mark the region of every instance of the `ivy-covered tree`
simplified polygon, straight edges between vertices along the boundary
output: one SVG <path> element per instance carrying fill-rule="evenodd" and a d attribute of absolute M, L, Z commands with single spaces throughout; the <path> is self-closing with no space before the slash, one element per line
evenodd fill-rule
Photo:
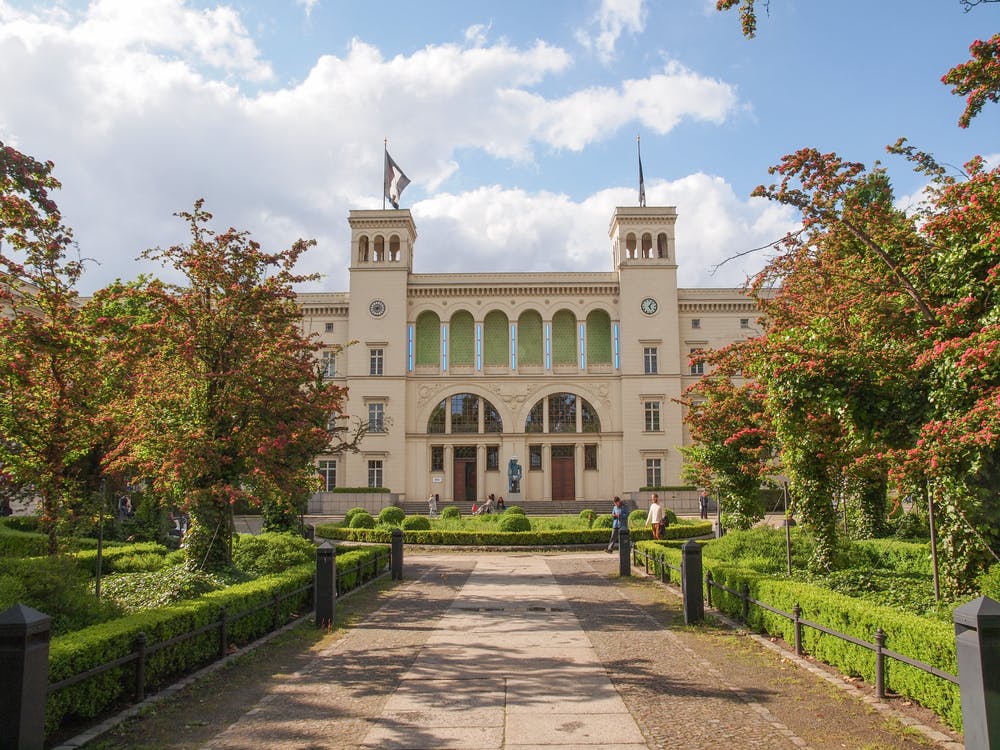
<path fill-rule="evenodd" d="M 314 243 L 300 240 L 286 250 L 267 254 L 247 233 L 231 229 L 217 233 L 207 227 L 212 217 L 198 200 L 192 211 L 178 214 L 190 226 L 190 243 L 146 252 L 146 257 L 159 260 L 184 277 L 181 285 L 151 281 L 140 292 L 154 314 L 155 321 L 134 326 L 129 362 L 134 382 L 134 397 L 119 404 L 125 414 L 119 443 L 112 456 L 112 466 L 146 477 L 159 495 L 173 498 L 191 514 L 191 526 L 185 541 L 190 564 L 215 570 L 231 563 L 233 503 L 242 498 L 256 503 L 263 493 L 271 502 L 292 503 L 311 489 L 313 458 L 328 448 L 335 435 L 329 428 L 341 412 L 346 390 L 323 378 L 315 356 L 319 344 L 304 334 L 292 286 L 312 278 L 294 273 L 295 262 Z"/>
<path fill-rule="evenodd" d="M 0 142 L 0 468 L 0 480 L 22 490 L 27 487 L 41 501 L 42 525 L 49 538 L 49 552 L 54 555 L 59 549 L 58 528 L 71 512 L 86 512 L 86 486 L 99 462 L 93 459 L 104 429 L 97 340 L 81 315 L 76 285 L 83 270 L 80 260 L 68 258 L 74 239 L 50 193 L 60 187 L 51 162 L 40 162 Z"/>

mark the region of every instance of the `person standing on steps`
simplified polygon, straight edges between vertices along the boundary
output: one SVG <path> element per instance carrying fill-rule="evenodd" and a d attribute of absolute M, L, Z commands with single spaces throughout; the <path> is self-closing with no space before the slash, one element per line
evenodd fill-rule
<path fill-rule="evenodd" d="M 619 534 L 623 524 L 627 523 L 627 516 L 620 497 L 615 496 L 613 500 L 613 506 L 611 515 L 613 519 L 611 536 L 606 551 L 609 554 L 613 552 L 615 546 L 619 540 Z"/>
<path fill-rule="evenodd" d="M 707 519 L 708 517 L 709 498 L 707 490 L 702 490 L 699 496 L 699 511 L 701 519 Z"/>

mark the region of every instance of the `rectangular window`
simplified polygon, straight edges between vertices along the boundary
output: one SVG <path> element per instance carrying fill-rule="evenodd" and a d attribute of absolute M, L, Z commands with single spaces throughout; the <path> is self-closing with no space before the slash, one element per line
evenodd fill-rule
<path fill-rule="evenodd" d="M 645 432 L 660 432 L 660 402 L 656 401 L 648 401 L 644 403 L 645 419 Z"/>
<path fill-rule="evenodd" d="M 657 347 L 644 347 L 644 370 L 645 374 L 657 374 L 658 370 L 658 352 Z"/>
<path fill-rule="evenodd" d="M 368 486 L 372 488 L 383 487 L 383 464 L 382 460 L 368 460 Z"/>
<path fill-rule="evenodd" d="M 743 329 L 747 329 L 750 327 L 749 324 L 749 319 L 747 318 L 741 318 L 740 321 L 740 328 Z"/>
<path fill-rule="evenodd" d="M 318 466 L 318 470 L 321 478 L 322 486 L 322 490 L 326 492 L 331 492 L 336 486 L 336 474 L 337 462 L 334 460 L 320 460 Z"/>
<path fill-rule="evenodd" d="M 491 471 L 499 471 L 499 446 L 486 446 L 486 470 Z"/>
<path fill-rule="evenodd" d="M 384 403 L 368 403 L 368 431 L 372 433 L 381 433 L 385 431 L 384 412 Z"/>
<path fill-rule="evenodd" d="M 691 328 L 694 329 L 700 329 L 701 327 L 701 320 L 697 318 L 691 320 Z"/>
<path fill-rule="evenodd" d="M 650 487 L 658 487 L 662 486 L 661 458 L 648 458 L 646 461 L 646 485 Z"/>
<path fill-rule="evenodd" d="M 542 445 L 529 445 L 529 470 L 542 470 Z"/>
<path fill-rule="evenodd" d="M 597 461 L 598 446 L 595 444 L 591 444 L 587 445 L 584 445 L 584 470 L 595 470 L 598 468 Z"/>
<path fill-rule="evenodd" d="M 696 362 L 692 361 L 690 365 L 690 374 L 699 376 L 704 375 L 704 363 L 700 361 Z M 701 351 L 699 348 L 690 348 L 689 353 L 692 358 Z"/>
<path fill-rule="evenodd" d="M 370 351 L 370 375 L 375 376 L 379 376 L 383 375 L 384 355 L 384 350 L 381 348 L 372 348 Z"/>
<path fill-rule="evenodd" d="M 322 376 L 325 378 L 333 378 L 336 374 L 336 352 L 331 350 L 322 351 L 321 360 L 321 364 Z"/>
<path fill-rule="evenodd" d="M 330 333 L 334 332 L 334 323 L 330 322 L 326 322 L 325 325 L 325 332 Z"/>
<path fill-rule="evenodd" d="M 407 370 L 412 372 L 414 368 L 414 327 L 412 324 L 407 326 Z"/>
<path fill-rule="evenodd" d="M 444 446 L 431 446 L 431 471 L 439 472 L 444 470 Z"/>

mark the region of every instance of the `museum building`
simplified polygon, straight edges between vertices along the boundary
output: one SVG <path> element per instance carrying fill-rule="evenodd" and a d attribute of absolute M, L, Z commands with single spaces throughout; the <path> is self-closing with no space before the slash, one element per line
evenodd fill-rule
<path fill-rule="evenodd" d="M 414 274 L 417 230 L 409 210 L 354 210 L 349 215 L 351 238 L 350 291 L 299 294 L 305 329 L 321 338 L 324 375 L 350 389 L 346 412 L 368 420 L 360 453 L 320 456 L 317 467 L 327 493 L 335 487 L 385 487 L 404 500 L 422 500 L 437 492 L 442 502 L 481 499 L 494 492 L 508 500 L 592 501 L 635 492 L 646 486 L 679 485 L 685 434 L 679 397 L 704 371 L 689 359 L 693 352 L 747 338 L 757 329 L 756 305 L 739 289 L 678 289 L 674 207 L 616 207 L 609 228 L 612 269 L 608 272 Z M 513 459 L 522 478 L 512 494 L 508 474 Z"/>

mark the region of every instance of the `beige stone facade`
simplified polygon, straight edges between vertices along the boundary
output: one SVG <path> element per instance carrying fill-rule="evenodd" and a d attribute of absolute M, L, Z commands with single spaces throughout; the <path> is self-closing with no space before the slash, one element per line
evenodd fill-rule
<path fill-rule="evenodd" d="M 349 388 L 348 413 L 367 419 L 371 429 L 359 454 L 320 457 L 319 467 L 328 487 L 383 486 L 407 500 L 421 500 L 437 492 L 443 501 L 480 499 L 492 492 L 507 499 L 596 501 L 638 490 L 645 485 L 680 485 L 681 447 L 686 439 L 678 397 L 699 376 L 688 363 L 691 350 L 723 345 L 753 334 L 758 323 L 753 303 L 738 289 L 677 289 L 676 212 L 672 207 L 616 208 L 610 224 L 612 271 L 591 273 L 413 274 L 417 230 L 409 210 L 351 211 L 350 292 L 301 294 L 305 328 L 329 346 L 327 375 Z M 521 468 L 520 491 L 512 492 L 508 474 L 513 457 Z"/>

